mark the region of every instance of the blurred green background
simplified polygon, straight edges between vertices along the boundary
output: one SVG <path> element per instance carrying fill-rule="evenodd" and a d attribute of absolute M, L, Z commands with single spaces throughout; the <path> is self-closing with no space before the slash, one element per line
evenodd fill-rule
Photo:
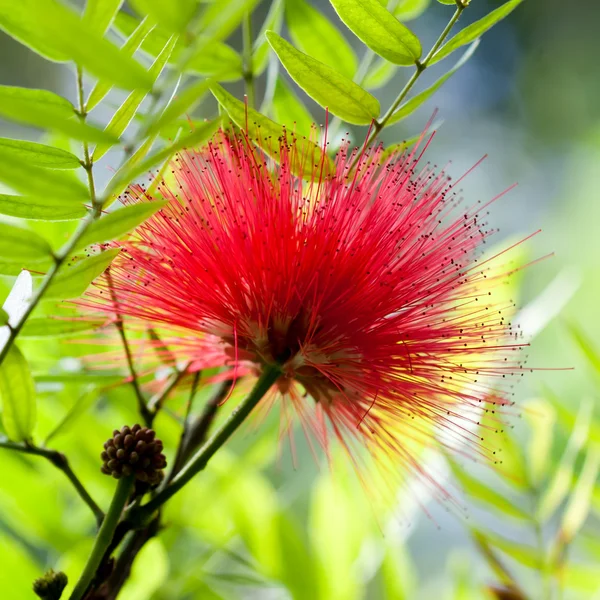
<path fill-rule="evenodd" d="M 165 531 L 143 550 L 123 599 L 299 598 L 337 600 L 367 599 L 494 598 L 490 586 L 499 584 L 490 553 L 501 561 L 531 598 L 546 598 L 545 581 L 563 589 L 561 598 L 600 598 L 600 488 L 594 488 L 590 512 L 569 552 L 570 563 L 559 574 L 539 568 L 539 557 L 553 545 L 580 479 L 578 475 L 600 440 L 597 394 L 600 371 L 600 320 L 597 316 L 600 293 L 600 101 L 600 79 L 598 75 L 600 4 L 596 1 L 528 0 L 484 37 L 473 58 L 421 110 L 384 134 L 383 141 L 394 142 L 419 132 L 436 107 L 442 123 L 427 157 L 459 176 L 485 154 L 490 156 L 465 180 L 464 195 L 469 200 L 489 199 L 517 181 L 519 186 L 492 206 L 489 222 L 501 229 L 495 241 L 513 241 L 541 229 L 524 247 L 524 261 L 550 256 L 525 269 L 514 292 L 523 328 L 534 335 L 527 366 L 548 368 L 528 374 L 515 389 L 518 409 L 510 418 L 510 440 L 498 435 L 491 442 L 505 453 L 505 478 L 490 468 L 461 461 L 454 479 L 445 465 L 427 456 L 465 510 L 450 510 L 419 488 L 398 497 L 398 505 L 377 515 L 356 480 L 343 466 L 317 468 L 299 433 L 299 460 L 294 469 L 286 447 L 278 460 L 277 425 L 273 420 L 258 431 L 246 429 L 167 510 Z M 92 518 L 61 475 L 45 460 L 0 450 L 0 589 L 7 600 L 31 598 L 30 583 L 49 566 L 77 574 L 91 544 Z M 37 436 L 41 441 L 67 413 L 74 416 L 50 443 L 71 457 L 74 469 L 104 506 L 108 503 L 114 483 L 99 474 L 98 451 L 115 426 L 135 420 L 133 396 L 127 386 L 104 390 L 104 382 L 79 373 L 80 363 L 67 357 L 83 355 L 87 347 L 58 340 L 23 340 L 21 345 L 39 376 L 40 412 Z M 48 63 L 0 32 L 0 83 L 49 89 L 74 98 L 73 74 L 67 66 Z M 446 23 L 452 7 L 433 2 L 411 26 L 428 48 Z M 376 95 L 388 107 L 407 78 L 408 70 L 398 71 Z M 74 224 L 29 223 L 59 246 Z M 164 414 L 155 425 L 169 449 L 178 439 L 178 424 Z M 486 14 L 500 3 L 474 0 L 461 21 L 461 26 Z M 505 534 L 515 545 L 490 544 L 478 538 L 475 529 Z M 38 133 L 1 121 L 2 136 L 38 138 Z M 311 0 L 351 40 L 326 0 Z M 257 31 L 269 10 L 266 0 L 257 7 L 254 20 Z M 122 96 L 114 92 L 99 119 L 108 118 Z M 108 179 L 113 156 L 110 152 L 96 172 Z M 439 64 L 423 77 L 432 83 L 448 66 Z M 197 109 L 198 116 L 212 116 L 216 107 L 208 101 Z M 315 121 L 322 122 L 322 109 L 306 101 Z M 228 42 L 239 51 L 242 37 L 236 32 Z M 229 88 L 240 98 L 244 86 L 236 81 Z M 477 481 L 497 495 L 486 498 Z M 4 296 L 13 282 L 2 277 Z M 585 400 L 584 411 L 583 415 L 576 425 L 575 416 Z M 353 139 L 360 141 L 365 132 L 357 128 Z"/>

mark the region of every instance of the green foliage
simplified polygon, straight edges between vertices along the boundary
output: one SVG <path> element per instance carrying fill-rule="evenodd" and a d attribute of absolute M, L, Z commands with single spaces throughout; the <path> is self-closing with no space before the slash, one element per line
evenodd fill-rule
<path fill-rule="evenodd" d="M 330 0 L 341 19 L 351 31 L 376 53 L 393 63 L 404 66 L 412 65 L 420 58 L 422 50 L 419 40 L 409 29 L 404 26 L 384 7 L 376 0 Z"/>
<path fill-rule="evenodd" d="M 5 223 L 0 223 L 0 255 L 4 260 L 25 261 L 46 261 L 53 255 L 50 246 L 44 239 L 33 232 L 18 226 L 12 225 Z"/>
<path fill-rule="evenodd" d="M 75 12 L 56 0 L 22 0 L 17 3 L 5 0 L 0 1 L 0 27 L 8 33 L 46 58 L 61 61 L 71 60 L 79 64 L 100 79 L 108 81 L 125 89 L 150 88 L 152 83 L 141 66 L 106 40 L 90 25 L 85 21 L 81 20 Z"/>
<path fill-rule="evenodd" d="M 441 60 L 459 48 L 472 42 L 478 38 L 487 31 L 499 21 L 509 15 L 523 0 L 510 0 L 483 18 L 468 26 L 448 41 L 435 53 L 430 62 L 431 65 Z"/>
<path fill-rule="evenodd" d="M 84 216 L 87 212 L 84 205 L 72 202 L 69 198 L 63 199 L 41 198 L 4 194 L 0 194 L 0 214 L 25 219 L 35 219 L 51 221 L 61 220 L 78 219 Z"/>
<path fill-rule="evenodd" d="M 267 39 L 289 74 L 304 91 L 324 108 L 328 108 L 331 113 L 350 123 L 361 124 L 368 124 L 380 115 L 379 101 L 365 90 L 330 67 L 297 50 L 290 44 L 274 32 L 267 32 Z"/>
<path fill-rule="evenodd" d="M 20 140 L 14 140 L 6 138 L 0 138 L 0 150 L 8 153 L 35 167 L 41 167 L 55 169 L 73 169 L 81 166 L 79 159 L 70 152 L 42 144 Z"/>
<path fill-rule="evenodd" d="M 17 442 L 27 440 L 31 437 L 36 422 L 36 402 L 35 389 L 29 366 L 25 358 L 17 346 L 13 345 L 0 366 L 0 398 L 2 409 L 2 424 L 9 439 Z"/>

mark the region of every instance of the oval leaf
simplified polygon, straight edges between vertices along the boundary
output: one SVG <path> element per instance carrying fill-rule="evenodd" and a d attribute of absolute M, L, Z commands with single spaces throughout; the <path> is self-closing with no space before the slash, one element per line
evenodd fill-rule
<path fill-rule="evenodd" d="M 126 206 L 107 215 L 94 223 L 89 227 L 76 246 L 75 250 L 82 248 L 91 244 L 114 240 L 131 231 L 156 212 L 166 205 L 168 201 L 156 201 L 154 202 L 144 202 Z"/>
<path fill-rule="evenodd" d="M 387 123 L 389 125 L 398 122 L 413 112 L 430 98 L 457 70 L 461 68 L 472 55 L 479 44 L 477 39 L 467 50 L 453 68 L 441 77 L 430 87 L 416 95 L 400 107 L 390 118 Z"/>
<path fill-rule="evenodd" d="M 44 239 L 34 232 L 30 230 L 5 223 L 0 223 L 0 256 L 4 261 L 13 262 L 17 262 L 22 260 L 35 261 L 45 261 L 53 255 L 50 246 Z"/>
<path fill-rule="evenodd" d="M 357 67 L 357 61 L 353 50 L 344 37 L 328 19 L 304 0 L 289 0 L 286 4 L 286 20 L 290 36 L 296 47 L 313 58 L 335 69 L 350 79 L 354 77 Z"/>
<path fill-rule="evenodd" d="M 30 439 L 35 424 L 36 410 L 34 382 L 27 361 L 17 346 L 13 344 L 0 365 L 0 398 L 2 405 L 2 419 L 3 425 L 9 439 L 18 442 Z"/>
<path fill-rule="evenodd" d="M 0 194 L 0 214 L 24 219 L 37 220 L 57 221 L 78 219 L 84 216 L 87 211 L 84 205 L 66 201 L 55 200 L 46 198 Z"/>
<path fill-rule="evenodd" d="M 422 52 L 420 41 L 410 30 L 403 25 L 377 0 L 330 0 L 339 17 L 354 34 L 376 53 L 395 64 L 406 66 L 415 64 L 420 57 Z"/>
<path fill-rule="evenodd" d="M 4 138 L 0 138 L 0 149 L 8 149 L 13 155 L 34 166 L 56 169 L 73 169 L 81 166 L 79 159 L 71 153 L 61 149 L 34 142 Z"/>
<path fill-rule="evenodd" d="M 490 13 L 485 17 L 473 23 L 465 28 L 452 38 L 437 51 L 429 62 L 429 66 L 441 60 L 460 47 L 472 42 L 488 30 L 499 21 L 504 18 L 514 10 L 523 0 L 511 0 Z"/>
<path fill-rule="evenodd" d="M 358 85 L 328 66 L 299 51 L 274 32 L 270 31 L 266 33 L 269 43 L 278 56 L 284 67 L 297 84 L 312 98 L 323 107 L 328 108 L 331 113 L 350 123 L 362 125 L 368 125 L 380 115 L 380 106 L 378 100 Z"/>
<path fill-rule="evenodd" d="M 219 103 L 227 112 L 232 121 L 239 127 L 245 130 L 248 124 L 247 135 L 255 144 L 276 161 L 280 161 L 280 149 L 277 140 L 287 135 L 293 135 L 283 126 L 269 119 L 257 111 L 250 108 L 227 92 L 223 87 L 215 83 L 211 85 L 211 91 Z M 294 173 L 301 175 L 311 176 L 316 165 L 325 160 L 326 169 L 332 169 L 331 163 L 318 145 L 304 137 L 297 137 L 295 141 L 298 152 L 291 155 L 293 161 L 291 168 Z M 272 143 L 265 143 L 266 139 Z"/>
<path fill-rule="evenodd" d="M 0 146 L 0 180 L 15 190 L 27 195 L 60 199 L 70 199 L 74 201 L 84 202 L 89 200 L 87 188 L 81 181 L 64 172 L 32 167 L 26 162 Z"/>
<path fill-rule="evenodd" d="M 73 138 L 86 141 L 116 143 L 118 139 L 96 128 L 76 120 L 73 107 L 68 101 L 54 93 L 48 91 L 0 85 L 0 115 L 11 120 L 47 129 L 53 129 Z"/>
<path fill-rule="evenodd" d="M 139 87 L 150 89 L 152 83 L 142 66 L 100 35 L 88 22 L 83 20 L 72 10 L 57 0 L 21 0 L 14 2 L 7 0 L 0 0 L 0 27 L 12 36 L 47 58 L 58 61 L 72 60 L 100 79 L 106 80 L 126 89 L 133 89 Z"/>
<path fill-rule="evenodd" d="M 84 293 L 87 288 L 94 279 L 103 273 L 110 264 L 119 253 L 120 249 L 112 249 L 86 259 L 81 260 L 62 269 L 49 286 L 45 294 L 45 298 L 66 299 L 77 297 Z"/>

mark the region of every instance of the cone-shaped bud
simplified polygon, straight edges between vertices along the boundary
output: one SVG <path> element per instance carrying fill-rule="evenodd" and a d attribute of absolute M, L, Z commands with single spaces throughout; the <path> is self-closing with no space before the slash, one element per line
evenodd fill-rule
<path fill-rule="evenodd" d="M 33 591 L 38 597 L 44 600 L 59 600 L 66 585 L 67 587 L 68 579 L 65 573 L 61 572 L 56 572 L 51 569 L 42 577 L 35 580 L 33 584 Z"/>
<path fill-rule="evenodd" d="M 104 444 L 104 450 L 101 454 L 103 465 L 101 469 L 103 473 L 117 478 L 134 475 L 136 480 L 146 483 L 152 486 L 156 485 L 163 479 L 163 470 L 166 465 L 166 457 L 162 454 L 163 444 L 161 440 L 155 438 L 155 431 L 137 424 L 132 427 L 125 426 L 120 430 L 114 430 L 113 437 Z"/>

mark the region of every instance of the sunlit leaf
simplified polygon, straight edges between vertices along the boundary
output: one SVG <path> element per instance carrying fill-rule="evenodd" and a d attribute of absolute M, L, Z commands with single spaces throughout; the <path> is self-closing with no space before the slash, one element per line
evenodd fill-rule
<path fill-rule="evenodd" d="M 117 143 L 118 139 L 92 126 L 82 123 L 76 119 L 73 107 L 68 101 L 54 93 L 48 91 L 0 85 L 0 116 L 19 122 L 39 127 L 58 131 L 72 138 L 95 142 Z"/>
<path fill-rule="evenodd" d="M 193 16 L 196 6 L 196 0 L 129 0 L 135 11 L 142 15 L 147 15 L 151 17 L 158 23 L 173 32 L 179 33 L 185 30 Z"/>
<path fill-rule="evenodd" d="M 110 42 L 102 37 L 89 23 L 83 20 L 71 9 L 57 0 L 20 0 L 16 2 L 9 0 L 0 0 L 0 28 L 48 59 L 61 61 L 72 60 L 94 75 L 126 89 L 132 89 L 140 87 L 149 89 L 152 84 L 141 65 L 121 51 Z"/>
<path fill-rule="evenodd" d="M 415 19 L 425 12 L 431 1 L 432 0 L 400 0 L 393 12 L 394 16 L 403 22 Z M 455 0 L 451 1 L 455 4 Z"/>
<path fill-rule="evenodd" d="M 106 127 L 106 132 L 115 138 L 119 138 L 127 128 L 146 96 L 145 90 L 134 90 L 130 94 L 114 113 L 110 121 Z M 167 41 L 164 47 L 155 60 L 148 72 L 153 81 L 157 80 L 166 64 L 178 39 L 174 36 Z M 110 144 L 96 146 L 93 155 L 94 160 L 97 161 L 111 148 Z"/>
<path fill-rule="evenodd" d="M 585 462 L 563 516 L 560 528 L 560 537 L 562 543 L 568 543 L 572 541 L 583 525 L 590 511 L 592 498 L 592 492 L 600 471 L 600 447 L 597 445 L 592 445 L 587 452 Z"/>
<path fill-rule="evenodd" d="M 69 199 L 76 201 L 85 202 L 89 198 L 86 186 L 79 180 L 62 171 L 45 169 L 31 166 L 21 157 L 0 146 L 0 180 L 22 194 L 59 199 Z"/>
<path fill-rule="evenodd" d="M 211 85 L 211 91 L 220 104 L 227 112 L 232 121 L 239 127 L 245 129 L 248 124 L 247 134 L 252 141 L 266 153 L 277 161 L 280 160 L 280 153 L 279 140 L 285 136 L 294 137 L 291 132 L 253 109 L 245 106 L 245 104 L 235 98 L 219 85 L 215 83 Z M 327 159 L 318 145 L 306 138 L 298 137 L 296 143 L 299 152 L 290 158 L 294 161 L 290 167 L 296 174 L 310 175 L 313 171 L 315 165 Z M 330 162 L 325 162 L 326 167 L 330 169 Z M 301 159 L 297 157 L 310 157 L 305 159 Z"/>
<path fill-rule="evenodd" d="M 494 510 L 515 518 L 528 520 L 530 518 L 527 512 L 518 507 L 515 503 L 493 489 L 488 483 L 482 482 L 469 474 L 453 460 L 448 459 L 454 475 L 470 498 Z"/>
<path fill-rule="evenodd" d="M 56 148 L 42 144 L 23 140 L 15 140 L 7 138 L 0 138 L 0 149 L 7 150 L 17 157 L 25 162 L 34 166 L 56 169 L 73 169 L 81 166 L 79 159 L 74 155 L 69 152 Z"/>
<path fill-rule="evenodd" d="M 35 387 L 28 363 L 18 347 L 13 343 L 0 366 L 0 400 L 2 404 L 2 423 L 9 439 L 18 442 L 28 440 L 31 436 L 35 425 L 36 415 L 36 408 Z"/>
<path fill-rule="evenodd" d="M 290 88 L 282 77 L 278 77 L 275 87 L 272 103 L 273 116 L 278 123 L 285 125 L 287 129 L 300 135 L 309 136 L 314 122 L 312 116 Z"/>
<path fill-rule="evenodd" d="M 334 25 L 323 15 L 304 0 L 287 0 L 285 9 L 286 20 L 290 36 L 295 46 L 306 54 L 338 71 L 349 79 L 354 77 L 357 67 L 357 61 L 353 50 L 346 40 Z"/>
<path fill-rule="evenodd" d="M 203 13 L 199 23 L 198 30 L 203 32 L 204 38 L 204 43 L 197 46 L 199 52 L 203 46 L 209 45 L 215 41 L 221 41 L 227 38 L 240 24 L 245 15 L 253 10 L 260 0 L 220 0 L 209 5 Z"/>
<path fill-rule="evenodd" d="M 369 70 L 362 81 L 362 85 L 367 89 L 376 89 L 382 87 L 391 80 L 397 72 L 398 67 L 392 63 L 384 59 L 378 59 Z"/>
<path fill-rule="evenodd" d="M 208 90 L 208 82 L 203 80 L 196 82 L 181 92 L 177 96 L 154 122 L 150 126 L 147 132 L 148 136 L 159 132 L 164 126 L 170 123 L 185 113 L 191 112 L 196 105 L 200 102 Z"/>
<path fill-rule="evenodd" d="M 499 21 L 509 15 L 523 0 L 510 0 L 492 12 L 485 17 L 466 27 L 447 42 L 437 51 L 429 62 L 429 66 L 441 60 L 460 47 L 469 44 L 478 38 Z"/>
<path fill-rule="evenodd" d="M 269 12 L 256 38 L 254 46 L 252 64 L 255 75 L 261 75 L 268 63 L 269 51 L 270 47 L 266 39 L 265 32 L 271 30 L 280 33 L 283 21 L 284 9 L 284 0 L 274 0 L 271 4 Z"/>
<path fill-rule="evenodd" d="M 414 598 L 416 593 L 416 581 L 415 568 L 410 559 L 408 551 L 400 544 L 392 540 L 388 540 L 385 546 L 385 553 L 381 567 L 385 600 L 410 600 Z"/>
<path fill-rule="evenodd" d="M 101 325 L 103 321 L 80 320 L 56 319 L 48 317 L 34 317 L 28 319 L 22 328 L 19 334 L 20 338 L 41 338 L 63 336 L 69 336 L 77 333 L 91 330 Z"/>
<path fill-rule="evenodd" d="M 542 522 L 550 519 L 558 507 L 566 498 L 572 483 L 576 459 L 587 439 L 591 418 L 591 403 L 587 401 L 581 404 L 575 426 L 568 441 L 566 449 L 551 481 L 541 498 L 537 513 L 538 517 Z"/>
<path fill-rule="evenodd" d="M 274 32 L 267 32 L 267 39 L 287 71 L 297 84 L 312 98 L 322 106 L 328 108 L 331 113 L 350 123 L 367 125 L 379 116 L 380 108 L 378 100 L 351 80 L 345 77 L 330 67 L 297 50 L 289 43 Z"/>
<path fill-rule="evenodd" d="M 0 308 L 0 326 L 3 326 L 8 324 L 10 318 L 7 312 L 2 308 Z"/>
<path fill-rule="evenodd" d="M 79 249 L 92 244 L 113 240 L 118 238 L 131 231 L 156 212 L 166 205 L 167 201 L 156 201 L 139 203 L 127 206 L 112 212 L 93 223 L 79 241 L 75 249 Z"/>
<path fill-rule="evenodd" d="M 122 15 L 131 18 L 134 22 L 131 32 L 127 35 L 127 39 L 120 50 L 128 56 L 132 56 L 142 43 L 148 34 L 154 27 L 149 18 L 147 18 L 138 23 L 130 17 L 124 13 L 119 12 L 116 17 L 117 23 Z M 112 88 L 112 84 L 98 80 L 90 93 L 85 105 L 88 112 L 92 110 L 106 95 Z"/>
<path fill-rule="evenodd" d="M 376 53 L 395 64 L 407 66 L 415 64 L 421 55 L 422 49 L 418 38 L 407 28 L 403 25 L 383 6 L 376 0 L 330 0 L 339 17 L 354 34 Z"/>
<path fill-rule="evenodd" d="M 487 531 L 475 530 L 474 535 L 483 537 L 488 542 L 496 548 L 500 550 L 518 562 L 530 568 L 537 569 L 540 567 L 540 557 L 537 549 L 527 545 L 518 543 Z"/>
<path fill-rule="evenodd" d="M 0 214 L 26 219 L 56 221 L 77 219 L 85 216 L 87 210 L 83 204 L 74 203 L 68 200 L 64 201 L 47 198 L 42 198 L 4 194 L 0 194 Z"/>
<path fill-rule="evenodd" d="M 523 412 L 529 423 L 531 433 L 527 447 L 527 462 L 531 484 L 536 487 L 543 481 L 550 467 L 552 454 L 552 445 L 554 437 L 554 425 L 556 418 L 555 409 L 547 402 L 542 399 L 529 400 Z"/>
<path fill-rule="evenodd" d="M 83 15 L 83 21 L 100 34 L 104 34 L 110 25 L 123 4 L 124 0 L 86 0 L 85 9 Z"/>
<path fill-rule="evenodd" d="M 430 87 L 416 95 L 400 107 L 390 118 L 386 124 L 390 125 L 403 119 L 414 111 L 425 102 L 434 95 L 434 94 L 457 70 L 461 68 L 472 55 L 479 44 L 477 39 L 463 55 L 459 61 L 455 64 L 453 68 L 441 77 Z"/>
<path fill-rule="evenodd" d="M 48 242 L 34 232 L 15 225 L 0 222 L 0 257 L 6 261 L 15 261 L 26 260 L 41 261 L 46 260 L 52 256 L 52 252 Z"/>
<path fill-rule="evenodd" d="M 600 375 L 600 352 L 592 343 L 579 326 L 575 325 L 574 323 L 570 323 L 568 328 L 573 340 L 595 371 Z"/>
<path fill-rule="evenodd" d="M 49 286 L 45 294 L 46 298 L 66 299 L 78 297 L 84 292 L 93 280 L 105 271 L 112 261 L 119 254 L 119 249 L 112 249 L 91 257 L 78 261 L 72 265 L 64 266 Z"/>

